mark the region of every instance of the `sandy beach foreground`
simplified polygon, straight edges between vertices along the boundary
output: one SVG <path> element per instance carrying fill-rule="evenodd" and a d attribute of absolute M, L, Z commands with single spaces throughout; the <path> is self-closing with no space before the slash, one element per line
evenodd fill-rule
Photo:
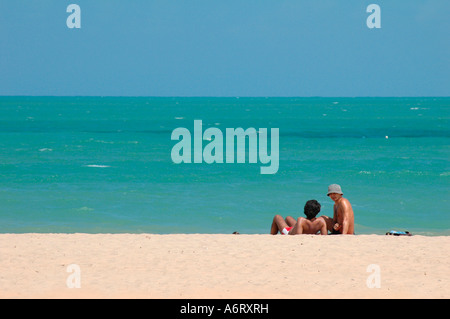
<path fill-rule="evenodd" d="M 374 235 L 342 236 L 220 235 L 193 234 L 185 235 L 122 234 L 0 234 L 0 298 L 257 298 L 450 298 L 450 237 L 427 237 L 423 236 L 401 237 Z"/>

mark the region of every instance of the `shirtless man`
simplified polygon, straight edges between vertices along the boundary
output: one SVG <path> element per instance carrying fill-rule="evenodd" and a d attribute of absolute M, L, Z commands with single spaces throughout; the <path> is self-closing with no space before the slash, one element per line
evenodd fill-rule
<path fill-rule="evenodd" d="M 296 221 L 293 217 L 289 216 L 285 219 L 280 215 L 276 215 L 273 220 L 270 234 L 275 235 L 279 232 L 284 235 L 313 234 L 317 234 L 319 231 L 323 236 L 328 234 L 326 221 L 321 218 L 316 218 L 316 216 L 320 211 L 321 205 L 315 200 L 310 200 L 306 202 L 304 209 L 304 213 L 307 218 L 299 217 Z"/>
<path fill-rule="evenodd" d="M 326 216 L 319 217 L 324 220 L 327 225 L 327 229 L 333 234 L 354 234 L 354 215 L 352 207 L 350 203 L 347 199 L 343 197 L 343 193 L 340 186 L 336 184 L 333 184 L 328 187 L 328 196 L 335 202 L 334 207 L 334 211 L 333 218 Z"/>

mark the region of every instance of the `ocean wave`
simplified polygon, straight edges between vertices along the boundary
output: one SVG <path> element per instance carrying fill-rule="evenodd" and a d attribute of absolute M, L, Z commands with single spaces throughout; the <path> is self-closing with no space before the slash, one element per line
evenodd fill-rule
<path fill-rule="evenodd" d="M 104 165 L 94 164 L 90 164 L 88 165 L 84 165 L 84 167 L 97 168 L 108 168 L 112 166 Z"/>

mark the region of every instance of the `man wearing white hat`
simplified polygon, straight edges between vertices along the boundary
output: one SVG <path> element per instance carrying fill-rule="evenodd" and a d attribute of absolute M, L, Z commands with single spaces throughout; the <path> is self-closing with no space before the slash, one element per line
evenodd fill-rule
<path fill-rule="evenodd" d="M 352 207 L 350 203 L 347 199 L 343 197 L 343 193 L 340 186 L 341 185 L 333 184 L 329 186 L 327 195 L 335 202 L 334 207 L 334 211 L 333 218 L 326 216 L 320 216 L 326 221 L 328 230 L 333 234 L 354 234 L 354 215 Z"/>

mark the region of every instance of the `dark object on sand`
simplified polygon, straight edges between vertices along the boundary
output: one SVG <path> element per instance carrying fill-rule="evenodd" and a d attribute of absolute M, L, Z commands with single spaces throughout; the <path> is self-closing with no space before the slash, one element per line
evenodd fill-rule
<path fill-rule="evenodd" d="M 412 236 L 412 234 L 410 232 L 406 231 L 396 231 L 392 230 L 388 232 L 387 231 L 386 235 L 401 236 Z"/>

